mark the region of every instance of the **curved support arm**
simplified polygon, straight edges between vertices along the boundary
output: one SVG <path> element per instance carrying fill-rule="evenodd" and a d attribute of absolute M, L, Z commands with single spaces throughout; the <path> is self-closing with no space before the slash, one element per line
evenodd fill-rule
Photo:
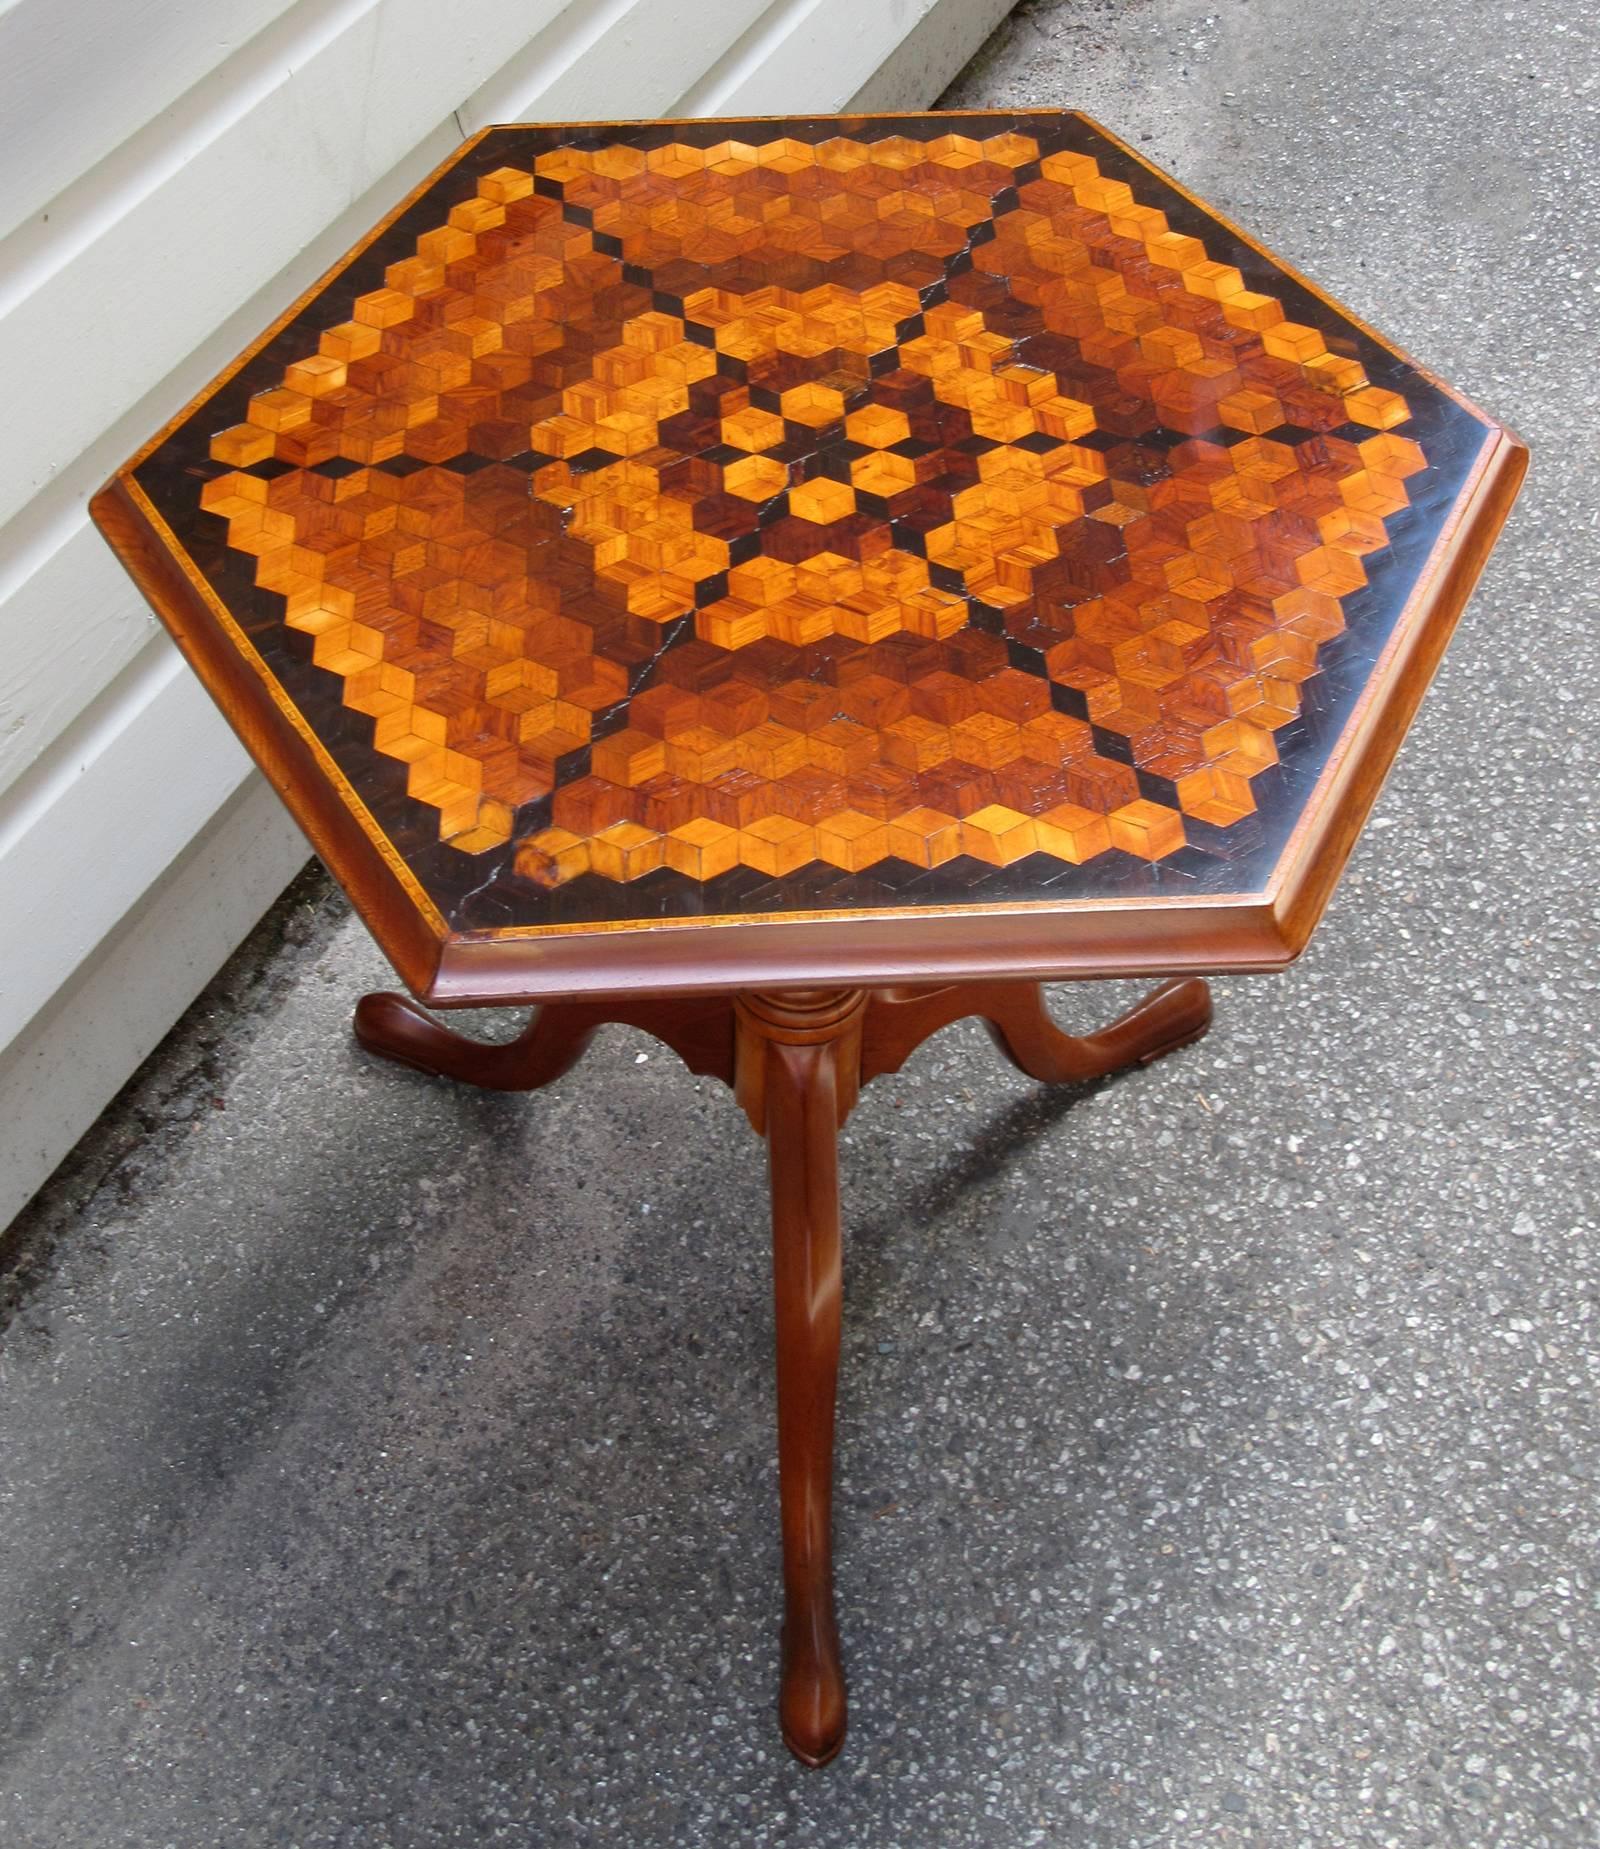
<path fill-rule="evenodd" d="M 373 993 L 360 998 L 353 1022 L 356 1038 L 367 1050 L 414 1069 L 488 1089 L 512 1091 L 536 1089 L 560 1077 L 576 1063 L 598 1027 L 607 1024 L 629 1025 L 650 1033 L 678 1054 L 691 1071 L 732 1082 L 734 1051 L 733 1008 L 727 997 L 673 999 L 612 997 L 586 1001 L 556 1002 L 539 1007 L 518 1037 L 501 1044 L 482 1043 L 443 1025 L 412 999 L 393 993 Z"/>
<path fill-rule="evenodd" d="M 1085 1036 L 1069 1036 L 1048 1015 L 1040 985 L 1026 985 L 982 1009 L 992 1039 L 1013 1065 L 1029 1077 L 1047 1083 L 1080 1082 L 1106 1076 L 1134 1065 L 1146 1065 L 1201 1038 L 1213 1020 L 1209 985 L 1193 978 L 1165 983 L 1099 1031 Z"/>
<path fill-rule="evenodd" d="M 872 993 L 865 1019 L 861 1081 L 897 1071 L 929 1036 L 960 1018 L 983 1017 L 997 1046 L 1020 1071 L 1044 1083 L 1079 1082 L 1109 1075 L 1130 1065 L 1147 1064 L 1203 1036 L 1213 1016 L 1207 983 L 1192 978 L 1165 983 L 1105 1028 L 1086 1036 L 1071 1036 L 1054 1023 L 1045 1006 L 1041 985 L 1035 982 L 977 982 L 930 990 L 885 990 Z"/>

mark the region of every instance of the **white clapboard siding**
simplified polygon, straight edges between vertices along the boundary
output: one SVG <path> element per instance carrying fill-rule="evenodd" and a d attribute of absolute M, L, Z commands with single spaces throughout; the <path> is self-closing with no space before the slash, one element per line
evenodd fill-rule
<path fill-rule="evenodd" d="M 81 505 L 75 510 L 63 544 L 46 552 L 6 591 L 0 588 L 0 662 L 5 663 L 0 690 L 0 793 L 12 784 L 158 633 L 156 621 L 116 559 L 83 515 Z M 0 795 L 0 819 L 7 813 Z"/>
<path fill-rule="evenodd" d="M 40 1182 L 281 888 L 306 850 L 83 514 L 87 494 L 466 133 L 497 120 L 822 111 L 846 106 L 919 107 L 932 100 L 1006 10 L 1006 0 L 466 0 L 446 8 L 425 0 L 62 0 L 0 0 L 0 228 L 0 369 L 8 392 L 0 458 L 0 1226 Z M 40 160 L 15 158 L 26 137 L 40 137 Z"/>
<path fill-rule="evenodd" d="M 803 0 L 799 4 L 771 6 L 752 27 L 717 59 L 679 101 L 683 114 L 790 114 L 796 80 L 810 92 L 808 107 L 823 113 L 847 108 L 927 15 L 939 11 L 968 30 L 978 27 L 965 51 L 947 67 L 951 75 L 1008 9 L 976 0 L 938 10 L 911 0 Z M 917 84 L 913 107 L 933 101 L 947 76 L 933 85 Z M 906 73 L 911 80 L 935 70 L 921 45 L 921 55 Z"/>
<path fill-rule="evenodd" d="M 0 1051 L 0 1229 L 8 1223 L 201 990 L 306 861 L 305 841 L 266 780 L 253 772 L 99 947 L 79 977 L 50 1000 L 27 1034 Z"/>
<path fill-rule="evenodd" d="M 43 210 L 73 181 L 155 119 L 169 111 L 210 72 L 294 4 L 293 0 L 122 0 L 96 11 L 92 63 L 101 79 L 92 89 L 85 83 L 86 46 L 61 0 L 17 0 L 0 10 L 0 111 L 4 112 L 7 145 L 27 153 L 0 166 L 0 237 Z"/>
<path fill-rule="evenodd" d="M 45 997 L 58 990 L 145 892 L 151 866 L 167 867 L 249 775 L 247 760 L 199 682 L 170 644 L 155 637 L 115 684 L 107 716 L 94 713 L 63 736 L 61 746 L 16 783 L 0 835 L 0 882 L 7 896 L 7 932 L 17 920 L 34 926 L 26 942 L 0 962 L 0 1046 L 16 1038 Z"/>

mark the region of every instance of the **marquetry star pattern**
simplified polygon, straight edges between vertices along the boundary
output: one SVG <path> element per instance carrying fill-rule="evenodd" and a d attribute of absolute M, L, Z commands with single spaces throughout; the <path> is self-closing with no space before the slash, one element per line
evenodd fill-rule
<path fill-rule="evenodd" d="M 199 503 L 343 694 L 452 855 L 501 855 L 510 881 L 549 891 L 587 874 L 625 885 L 667 868 L 700 883 L 740 868 L 776 878 L 819 864 L 851 874 L 968 860 L 1000 869 L 1039 855 L 1076 867 L 1119 853 L 1154 866 L 1247 821 L 1309 682 L 1428 463 L 1405 396 L 1373 382 L 1334 318 L 1298 319 L 1088 152 L 980 123 L 912 135 L 888 121 L 723 141 L 588 137 L 491 169 L 245 404 L 243 420 L 213 431 Z"/>

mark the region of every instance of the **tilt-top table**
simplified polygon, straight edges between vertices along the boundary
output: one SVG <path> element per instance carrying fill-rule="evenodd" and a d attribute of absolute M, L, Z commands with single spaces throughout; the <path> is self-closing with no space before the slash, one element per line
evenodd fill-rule
<path fill-rule="evenodd" d="M 843 1741 L 846 1698 L 833 1613 L 830 1508 L 841 1272 L 836 1135 L 860 1088 L 959 1016 L 982 1016 L 1013 1063 L 1040 1081 L 1080 1080 L 1153 1059 L 1203 1034 L 1211 1014 L 1203 980 L 1174 980 L 1099 1035 L 1070 1038 L 1045 1013 L 1040 979 L 1276 969 L 1304 947 L 1516 490 L 1527 458 L 1512 437 L 1090 121 L 1068 113 L 501 127 L 474 136 L 117 474 L 92 504 L 102 529 L 417 997 L 434 1007 L 540 1004 L 518 1040 L 488 1047 L 451 1032 L 402 995 L 365 996 L 355 1033 L 375 1053 L 483 1087 L 534 1088 L 566 1071 L 600 1023 L 635 1024 L 733 1088 L 771 1157 L 785 1615 L 779 1716 L 791 1750 L 821 1765 Z"/>

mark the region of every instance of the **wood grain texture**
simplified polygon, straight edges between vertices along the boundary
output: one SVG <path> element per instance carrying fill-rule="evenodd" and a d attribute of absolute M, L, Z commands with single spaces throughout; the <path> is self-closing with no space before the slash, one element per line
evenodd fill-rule
<path fill-rule="evenodd" d="M 735 1085 L 742 1105 L 767 1143 L 772 1219 L 780 1508 L 785 1603 L 780 1670 L 779 1715 L 782 1737 L 796 1757 L 812 1768 L 826 1764 L 841 1750 L 846 1730 L 846 1689 L 834 1603 L 832 1497 L 835 1406 L 842 1317 L 842 1261 L 837 1136 L 859 1090 L 866 997 L 861 991 L 822 991 L 736 997 Z"/>
<path fill-rule="evenodd" d="M 673 993 L 772 983 L 1279 967 L 1303 946 L 1521 478 L 1522 446 L 1081 118 L 982 116 L 490 131 L 433 179 L 123 473 L 189 588 L 168 622 L 227 627 L 284 720 L 326 749 L 341 796 L 439 942 L 424 994 L 439 1005 L 600 992 L 626 981 Z"/>
<path fill-rule="evenodd" d="M 523 1091 L 540 1088 L 560 1077 L 576 1063 L 601 1025 L 612 1024 L 636 1027 L 657 1037 L 676 1052 L 691 1072 L 735 1082 L 735 1040 L 732 1003 L 725 997 L 687 999 L 603 997 L 588 1001 L 547 1003 L 539 1008 L 519 1035 L 504 1043 L 478 1043 L 443 1027 L 410 998 L 388 992 L 364 996 L 354 1014 L 354 1035 L 365 1048 L 402 1065 L 490 1090 Z"/>

